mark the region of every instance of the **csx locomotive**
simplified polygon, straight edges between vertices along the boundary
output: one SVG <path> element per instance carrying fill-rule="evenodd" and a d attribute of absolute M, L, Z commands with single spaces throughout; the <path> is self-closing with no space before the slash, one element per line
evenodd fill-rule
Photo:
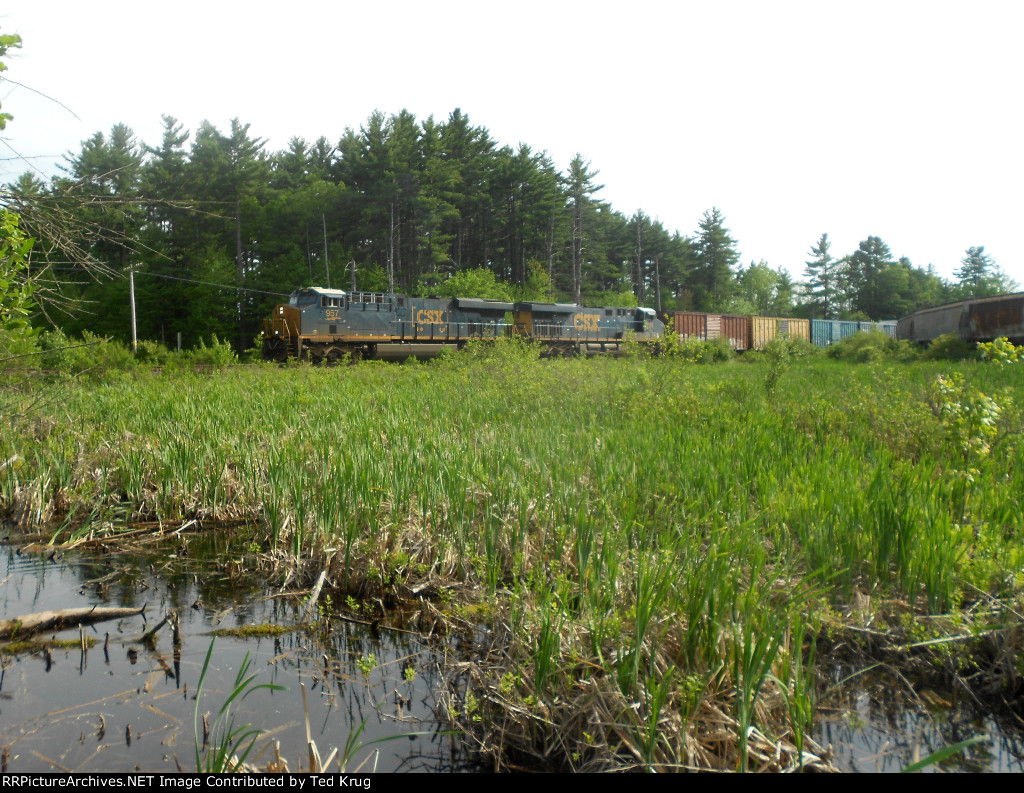
<path fill-rule="evenodd" d="M 662 336 L 663 324 L 651 308 L 589 308 L 572 305 L 532 302 L 513 303 L 470 298 L 420 298 L 401 295 L 308 287 L 294 291 L 287 303 L 276 305 L 271 318 L 263 322 L 263 359 L 283 362 L 291 356 L 316 362 L 339 360 L 347 354 L 353 359 L 372 357 L 390 348 L 416 353 L 436 345 L 462 345 L 470 339 L 492 339 L 515 335 L 542 343 L 554 355 L 617 351 L 628 335 L 640 341 L 655 341 Z"/>

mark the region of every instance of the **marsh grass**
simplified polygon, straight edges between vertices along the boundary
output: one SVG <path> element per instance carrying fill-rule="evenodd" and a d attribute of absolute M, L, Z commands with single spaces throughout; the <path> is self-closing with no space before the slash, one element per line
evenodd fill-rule
<path fill-rule="evenodd" d="M 284 691 L 284 686 L 267 683 L 255 684 L 256 674 L 250 672 L 252 664 L 247 653 L 238 670 L 232 689 L 227 695 L 208 729 L 206 715 L 202 721 L 204 728 L 200 730 L 200 714 L 203 692 L 213 652 L 215 640 L 211 640 L 200 675 L 195 700 L 194 724 L 195 740 L 194 745 L 196 769 L 197 773 L 218 773 L 233 772 L 242 769 L 258 738 L 265 731 L 260 727 L 254 727 L 248 723 L 237 724 L 235 712 L 239 704 L 256 691 Z"/>
<path fill-rule="evenodd" d="M 461 695 L 449 704 L 481 752 L 555 768 L 738 769 L 828 767 L 807 736 L 814 709 L 814 676 L 829 649 L 870 634 L 900 662 L 899 646 L 954 634 L 968 621 L 1005 652 L 1022 610 L 1024 449 L 1011 428 L 964 472 L 965 456 L 927 400 L 937 375 L 954 369 L 982 393 L 1024 396 L 1010 369 L 967 363 L 864 364 L 793 357 L 776 377 L 767 361 L 694 366 L 686 357 L 540 361 L 531 347 L 493 345 L 426 366 L 266 367 L 134 377 L 130 382 L 69 384 L 55 420 L 65 432 L 27 419 L 1 438 L 0 498 L 9 520 L 61 541 L 113 515 L 177 526 L 189 520 L 250 522 L 265 575 L 305 588 L 324 570 L 338 589 L 334 597 L 389 602 L 411 596 L 427 623 L 443 618 L 453 627 L 487 618 L 492 645 L 477 648 L 464 678 L 478 705 L 469 719 Z M 952 670 L 984 667 L 965 641 L 917 649 Z M 1020 671 L 999 661 L 1000 686 L 1021 684 Z"/>

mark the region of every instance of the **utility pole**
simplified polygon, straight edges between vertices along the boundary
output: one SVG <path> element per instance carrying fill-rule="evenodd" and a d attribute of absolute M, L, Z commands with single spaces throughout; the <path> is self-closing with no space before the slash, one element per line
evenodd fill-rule
<path fill-rule="evenodd" d="M 394 206 L 393 200 L 390 207 L 390 227 L 389 242 L 388 265 L 388 284 L 389 294 L 394 294 L 394 245 L 395 229 Z"/>
<path fill-rule="evenodd" d="M 309 284 L 311 285 L 314 283 L 310 241 L 309 229 L 309 225 L 307 221 L 306 226 L 306 247 L 307 263 L 309 271 Z"/>
<path fill-rule="evenodd" d="M 323 232 L 324 250 L 324 257 L 326 274 L 327 288 L 330 289 L 330 281 L 329 266 L 328 253 L 327 236 L 325 214 L 322 213 Z"/>
<path fill-rule="evenodd" d="M 655 256 L 654 260 L 655 268 L 655 279 L 656 301 L 656 307 L 658 312 L 662 312 L 661 291 L 659 263 L 659 256 Z"/>
<path fill-rule="evenodd" d="M 130 305 L 131 337 L 131 346 L 133 354 L 137 354 L 137 337 L 136 314 L 134 279 L 134 264 L 129 264 L 129 283 Z"/>

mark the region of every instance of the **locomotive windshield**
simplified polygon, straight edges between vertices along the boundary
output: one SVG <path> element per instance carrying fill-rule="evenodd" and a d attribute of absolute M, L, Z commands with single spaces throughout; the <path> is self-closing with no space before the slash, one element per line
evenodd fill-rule
<path fill-rule="evenodd" d="M 304 306 L 317 303 L 318 297 L 318 293 L 310 288 L 293 292 L 289 298 L 289 305 L 296 306 Z"/>

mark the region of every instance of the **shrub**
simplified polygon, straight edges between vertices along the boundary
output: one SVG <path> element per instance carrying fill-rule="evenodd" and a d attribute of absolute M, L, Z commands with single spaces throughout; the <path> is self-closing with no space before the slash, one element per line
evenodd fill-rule
<path fill-rule="evenodd" d="M 472 361 L 505 362 L 524 362 L 538 360 L 543 350 L 541 345 L 526 340 L 520 336 L 493 339 L 469 339 L 462 350 L 456 351 L 446 348 L 434 360 L 439 363 L 449 365 Z"/>
<path fill-rule="evenodd" d="M 172 354 L 165 346 L 155 341 L 142 340 L 138 342 L 135 355 L 137 362 L 154 366 L 162 366 L 166 364 Z"/>
<path fill-rule="evenodd" d="M 237 357 L 231 344 L 226 341 L 220 341 L 216 334 L 212 334 L 209 346 L 200 338 L 199 346 L 182 353 L 182 364 L 186 366 L 209 366 L 218 368 L 237 363 Z"/>
<path fill-rule="evenodd" d="M 729 360 L 733 357 L 734 353 L 727 339 L 720 337 L 709 340 L 703 340 L 691 338 L 683 340 L 674 330 L 668 329 L 658 343 L 657 350 L 661 356 L 697 363 L 715 363 Z"/>
<path fill-rule="evenodd" d="M 928 360 L 961 360 L 976 357 L 976 352 L 956 334 L 942 334 L 934 339 L 922 356 Z"/>
<path fill-rule="evenodd" d="M 40 333 L 40 347 L 47 352 L 41 357 L 43 368 L 56 371 L 62 374 L 74 376 L 84 376 L 90 380 L 117 379 L 123 372 L 133 370 L 136 366 L 136 359 L 127 345 L 84 330 L 81 339 L 68 338 L 60 329 Z"/>
<path fill-rule="evenodd" d="M 906 362 L 918 358 L 919 353 L 912 343 L 904 340 L 898 340 L 880 331 L 872 330 L 858 332 L 828 347 L 826 353 L 830 357 L 840 360 L 859 362 L 868 362 L 886 359 Z"/>
<path fill-rule="evenodd" d="M 769 343 L 769 346 L 774 345 L 780 345 L 785 347 L 788 357 L 793 358 L 800 358 L 820 356 L 824 352 L 823 348 L 817 347 L 806 340 L 801 338 L 783 334 L 778 336 Z"/>
<path fill-rule="evenodd" d="M 979 342 L 977 348 L 982 360 L 995 362 L 1001 365 L 1011 363 L 1024 362 L 1024 345 L 1016 346 L 1005 337 L 1001 337 L 987 343 Z"/>

